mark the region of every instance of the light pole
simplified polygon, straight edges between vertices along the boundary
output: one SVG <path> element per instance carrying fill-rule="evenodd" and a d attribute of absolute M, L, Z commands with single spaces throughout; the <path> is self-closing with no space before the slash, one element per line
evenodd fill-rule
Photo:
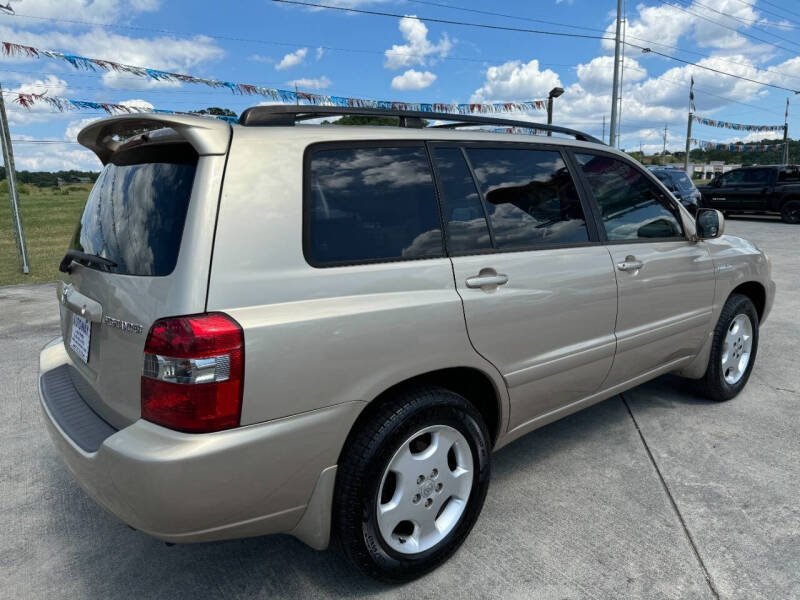
<path fill-rule="evenodd" d="M 564 93 L 564 89 L 560 87 L 556 87 L 549 91 L 547 106 L 547 125 L 552 124 L 553 108 L 553 100 L 560 96 Z M 547 135 L 551 137 L 551 131 L 548 130 Z"/>

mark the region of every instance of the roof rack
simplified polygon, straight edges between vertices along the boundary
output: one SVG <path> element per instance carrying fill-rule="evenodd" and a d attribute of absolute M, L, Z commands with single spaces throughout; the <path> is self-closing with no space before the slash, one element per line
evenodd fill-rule
<path fill-rule="evenodd" d="M 292 126 L 298 122 L 328 116 L 343 116 L 347 115 L 397 117 L 400 127 L 423 128 L 423 120 L 451 121 L 449 123 L 436 125 L 435 128 L 455 128 L 480 125 L 490 125 L 525 128 L 564 134 L 573 137 L 577 140 L 606 145 L 601 141 L 583 132 L 559 126 L 504 118 L 496 118 L 473 114 L 465 115 L 460 114 L 389 109 L 301 105 L 267 105 L 251 107 L 242 112 L 238 124 L 246 126 Z"/>

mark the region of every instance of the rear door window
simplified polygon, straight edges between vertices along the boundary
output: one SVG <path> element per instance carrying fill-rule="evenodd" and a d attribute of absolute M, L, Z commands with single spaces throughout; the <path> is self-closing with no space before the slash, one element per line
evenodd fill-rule
<path fill-rule="evenodd" d="M 165 276 L 173 271 L 177 261 L 197 163 L 197 155 L 189 145 L 172 145 L 150 149 L 140 149 L 119 152 L 103 169 L 90 194 L 70 245 L 71 249 L 106 258 L 117 264 L 109 269 L 113 273 L 146 276 Z"/>
<path fill-rule="evenodd" d="M 467 153 L 483 197 L 490 222 L 496 248 L 503 250 L 519 250 L 544 245 L 588 242 L 589 238 L 585 218 L 576 187 L 559 151 L 549 150 L 501 148 L 468 148 Z"/>
<path fill-rule="evenodd" d="M 675 208 L 652 181 L 632 165 L 619 159 L 607 155 L 575 154 L 600 209 L 608 240 L 626 240 L 664 238 L 683 239 L 683 233 Z"/>
<path fill-rule="evenodd" d="M 755 185 L 768 185 L 770 181 L 771 171 L 766 169 L 749 169 L 745 171 L 744 183 Z"/>
<path fill-rule="evenodd" d="M 387 146 L 319 148 L 311 150 L 305 215 L 306 223 L 305 253 L 310 263 L 316 266 L 437 257 L 444 255 L 440 214 L 425 146 Z"/>
<path fill-rule="evenodd" d="M 448 251 L 454 253 L 475 252 L 492 248 L 492 242 L 484 208 L 468 166 L 460 148 L 440 147 L 432 149 L 439 177 L 443 216 L 446 227 Z"/>

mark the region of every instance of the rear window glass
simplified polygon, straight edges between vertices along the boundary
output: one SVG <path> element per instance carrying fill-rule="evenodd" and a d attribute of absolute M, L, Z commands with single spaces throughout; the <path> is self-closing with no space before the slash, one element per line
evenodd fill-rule
<path fill-rule="evenodd" d="M 71 249 L 106 258 L 118 264 L 110 271 L 121 274 L 147 276 L 163 276 L 172 273 L 176 264 L 196 169 L 197 155 L 189 148 L 180 146 L 149 151 L 143 150 L 122 153 L 105 166 L 91 192 L 71 243 Z"/>
<path fill-rule="evenodd" d="M 313 150 L 310 163 L 310 186 L 306 209 L 306 257 L 314 265 L 326 265 L 437 257 L 444 254 L 440 215 L 427 154 L 423 146 L 403 147 L 350 147 Z"/>

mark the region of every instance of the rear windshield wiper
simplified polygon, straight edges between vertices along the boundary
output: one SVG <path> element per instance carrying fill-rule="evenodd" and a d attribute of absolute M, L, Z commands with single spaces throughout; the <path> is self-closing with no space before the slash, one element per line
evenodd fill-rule
<path fill-rule="evenodd" d="M 89 266 L 95 266 L 100 267 L 108 271 L 117 266 L 117 262 L 95 255 L 86 253 L 72 249 L 67 251 L 59 266 L 59 271 L 66 273 L 70 273 L 70 266 L 73 261 Z"/>

